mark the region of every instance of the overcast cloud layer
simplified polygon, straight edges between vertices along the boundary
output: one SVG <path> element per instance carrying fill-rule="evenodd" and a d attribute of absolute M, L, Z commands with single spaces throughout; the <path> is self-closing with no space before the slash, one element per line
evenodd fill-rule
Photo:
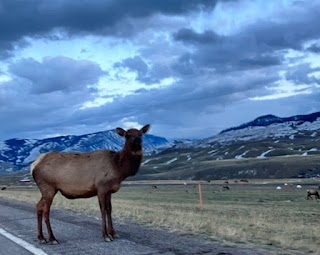
<path fill-rule="evenodd" d="M 151 133 L 169 138 L 202 138 L 211 136 L 228 127 L 238 125 L 265 114 L 272 114 L 285 117 L 297 114 L 306 114 L 320 110 L 320 1 L 275 0 L 271 1 L 255 0 L 232 1 L 138 0 L 43 1 L 39 0 L 22 1 L 0 0 L 0 140 L 12 138 L 40 138 L 70 134 L 81 134 L 111 129 L 120 126 L 124 128 L 137 127 L 150 123 L 153 127 Z"/>

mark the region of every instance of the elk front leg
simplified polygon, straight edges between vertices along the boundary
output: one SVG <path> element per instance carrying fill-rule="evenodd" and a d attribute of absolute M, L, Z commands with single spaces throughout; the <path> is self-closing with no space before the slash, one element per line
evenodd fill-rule
<path fill-rule="evenodd" d="M 102 220 L 102 234 L 103 240 L 107 242 L 112 241 L 112 237 L 111 236 L 107 234 L 106 219 L 106 197 L 105 193 L 98 193 L 98 197 L 101 214 Z"/>
<path fill-rule="evenodd" d="M 114 230 L 112 220 L 112 215 L 111 217 L 112 212 L 111 195 L 111 193 L 108 193 L 106 197 L 106 210 L 108 222 L 108 231 L 109 235 L 111 235 L 113 239 L 116 238 L 120 237 L 119 236 Z"/>

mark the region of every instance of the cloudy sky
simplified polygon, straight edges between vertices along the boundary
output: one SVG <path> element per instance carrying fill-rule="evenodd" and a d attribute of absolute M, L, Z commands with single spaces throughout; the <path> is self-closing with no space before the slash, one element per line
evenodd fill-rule
<path fill-rule="evenodd" d="M 0 0 L 0 140 L 12 138 L 40 138 L 70 134 L 82 134 L 112 129 L 119 126 L 124 128 L 139 127 L 150 123 L 152 127 L 151 134 L 172 138 L 202 138 L 211 136 L 226 128 L 238 125 L 265 114 L 272 114 L 284 117 L 299 114 L 306 114 L 320 110 L 320 0 L 219 0 L 83 0 L 79 1 L 65 0 Z"/>

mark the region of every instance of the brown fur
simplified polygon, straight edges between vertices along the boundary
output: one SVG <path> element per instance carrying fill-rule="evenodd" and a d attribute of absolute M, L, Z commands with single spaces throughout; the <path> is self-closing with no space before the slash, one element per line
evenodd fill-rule
<path fill-rule="evenodd" d="M 307 190 L 307 199 L 309 200 L 310 197 L 312 199 L 311 195 L 312 197 L 312 195 L 315 196 L 316 201 L 318 199 L 320 199 L 320 196 L 318 191 L 314 189 L 309 189 L 311 190 Z"/>
<path fill-rule="evenodd" d="M 111 209 L 111 194 L 119 190 L 121 182 L 129 176 L 135 175 L 139 169 L 142 158 L 142 153 L 141 136 L 149 130 L 150 125 L 146 125 L 141 130 L 133 129 L 126 131 L 121 128 L 115 129 L 119 135 L 125 137 L 126 141 L 123 149 L 119 152 L 104 150 L 80 154 L 51 152 L 42 155 L 31 165 L 30 170 L 36 183 L 41 191 L 42 197 L 37 205 L 38 229 L 38 238 L 40 242 L 48 242 L 54 244 L 58 243 L 52 232 L 49 216 L 52 202 L 55 195 L 58 191 L 64 196 L 69 199 L 84 198 L 92 197 L 97 195 L 100 207 L 102 218 L 102 236 L 105 241 L 110 241 L 117 236 L 112 226 Z M 48 240 L 45 240 L 42 231 L 42 219 L 43 215 L 48 231 Z M 106 215 L 108 219 L 108 229 L 106 226 Z"/>

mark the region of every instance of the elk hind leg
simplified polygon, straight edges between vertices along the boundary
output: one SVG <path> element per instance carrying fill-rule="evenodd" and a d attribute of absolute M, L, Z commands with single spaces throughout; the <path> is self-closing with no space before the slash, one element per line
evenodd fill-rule
<path fill-rule="evenodd" d="M 57 244 L 59 243 L 54 236 L 51 226 L 50 221 L 50 208 L 54 197 L 57 192 L 54 188 L 49 189 L 46 190 L 46 194 L 44 197 L 44 208 L 43 212 L 45 224 L 46 224 L 48 235 L 48 243 L 51 244 Z"/>
<path fill-rule="evenodd" d="M 43 197 L 41 197 L 40 201 L 38 203 L 36 208 L 37 212 L 37 223 L 38 221 L 37 230 L 37 236 L 38 240 L 42 243 L 45 243 L 46 241 L 43 235 L 42 226 L 42 221 L 44 209 L 44 202 L 45 204 Z"/>

